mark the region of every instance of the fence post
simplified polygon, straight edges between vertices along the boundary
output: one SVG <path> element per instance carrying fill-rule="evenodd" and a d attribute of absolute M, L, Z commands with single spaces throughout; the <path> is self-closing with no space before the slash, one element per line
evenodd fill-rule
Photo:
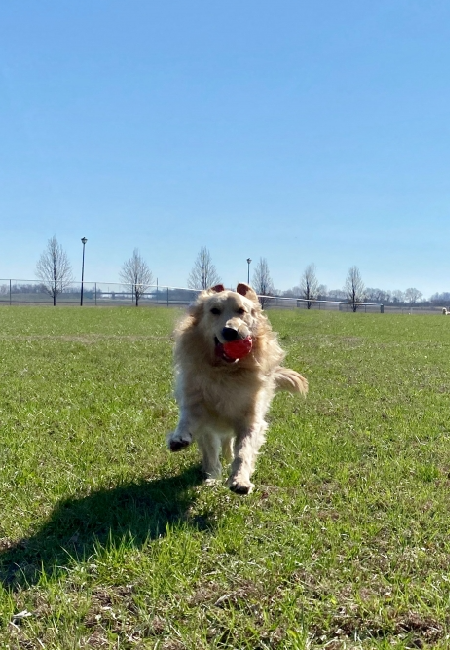
<path fill-rule="evenodd" d="M 97 305 L 97 296 L 96 285 L 96 281 L 94 284 L 94 304 Z"/>
<path fill-rule="evenodd" d="M 384 313 L 384 304 L 381 304 L 380 307 L 380 312 L 383 313 Z"/>
<path fill-rule="evenodd" d="M 9 297 L 9 302 L 11 306 L 12 300 L 12 281 L 10 278 L 9 282 L 10 286 Z"/>
<path fill-rule="evenodd" d="M 166 298 L 166 305 L 168 308 L 169 304 L 169 287 L 167 287 Z"/>

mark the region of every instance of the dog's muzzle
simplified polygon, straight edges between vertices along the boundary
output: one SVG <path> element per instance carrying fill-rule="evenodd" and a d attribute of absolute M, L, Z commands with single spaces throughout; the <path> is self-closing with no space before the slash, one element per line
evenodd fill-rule
<path fill-rule="evenodd" d="M 253 342 L 250 336 L 243 339 L 239 337 L 235 339 L 227 341 L 223 343 L 216 338 L 215 339 L 215 356 L 228 363 L 236 363 L 241 359 L 248 355 L 252 349 Z"/>
<path fill-rule="evenodd" d="M 239 360 L 238 359 L 234 359 L 227 355 L 225 351 L 224 344 L 221 342 L 216 338 L 215 339 L 215 356 L 220 359 L 226 362 L 227 363 L 235 363 Z"/>

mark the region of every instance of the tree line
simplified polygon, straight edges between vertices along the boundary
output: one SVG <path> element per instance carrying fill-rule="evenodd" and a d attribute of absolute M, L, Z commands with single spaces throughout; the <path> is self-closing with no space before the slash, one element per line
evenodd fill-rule
<path fill-rule="evenodd" d="M 307 265 L 300 277 L 300 284 L 284 292 L 275 289 L 267 259 L 261 257 L 253 270 L 251 284 L 260 297 L 262 307 L 272 297 L 300 298 L 306 301 L 308 309 L 318 300 L 347 301 L 355 312 L 362 303 L 373 302 L 386 304 L 405 303 L 414 304 L 422 300 L 422 293 L 417 289 L 412 287 L 403 291 L 397 290 L 391 291 L 365 287 L 359 268 L 355 266 L 350 267 L 344 285 L 341 289 L 329 289 L 318 281 L 315 264 Z M 74 281 L 74 275 L 67 255 L 54 235 L 48 242 L 36 265 L 36 274 L 41 282 L 40 287 L 52 297 L 55 306 L 58 295 L 67 290 Z M 129 288 L 136 306 L 148 288 L 155 284 L 152 272 L 136 247 L 130 258 L 124 262 L 119 272 L 120 281 Z M 206 247 L 202 247 L 187 278 L 188 289 L 202 290 L 220 283 L 222 281 L 212 261 L 211 255 Z M 443 302 L 450 303 L 450 293 L 436 294 L 430 298 L 430 302 Z M 246 262 L 250 265 L 251 259 Z"/>
<path fill-rule="evenodd" d="M 343 288 L 328 290 L 326 286 L 318 282 L 315 264 L 308 264 L 301 276 L 299 285 L 283 292 L 276 290 L 271 275 L 267 258 L 260 258 L 252 275 L 252 286 L 259 295 L 262 306 L 271 297 L 301 298 L 306 301 L 308 309 L 312 307 L 314 301 L 325 300 L 345 301 L 351 305 L 353 311 L 357 310 L 359 305 L 369 302 L 373 302 L 385 304 L 394 303 L 403 303 L 416 304 L 422 297 L 422 293 L 417 289 L 412 287 L 402 291 L 398 290 L 390 291 L 373 288 L 365 287 L 358 267 L 354 266 L 350 267 Z M 209 251 L 203 246 L 198 256 L 188 279 L 188 287 L 194 289 L 205 289 L 222 281 L 214 266 Z M 444 294 L 449 296 L 448 302 L 450 302 L 450 294 Z M 436 300 L 441 297 L 436 294 Z"/>

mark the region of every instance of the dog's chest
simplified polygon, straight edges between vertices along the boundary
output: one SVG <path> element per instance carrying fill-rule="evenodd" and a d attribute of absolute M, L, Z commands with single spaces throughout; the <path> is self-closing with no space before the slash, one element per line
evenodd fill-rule
<path fill-rule="evenodd" d="M 233 421 L 261 409 L 261 402 L 268 401 L 267 387 L 264 383 L 258 382 L 251 378 L 230 375 L 222 376 L 218 372 L 216 376 L 206 377 L 201 381 L 199 387 L 202 394 L 202 400 L 208 412 L 226 420 Z"/>

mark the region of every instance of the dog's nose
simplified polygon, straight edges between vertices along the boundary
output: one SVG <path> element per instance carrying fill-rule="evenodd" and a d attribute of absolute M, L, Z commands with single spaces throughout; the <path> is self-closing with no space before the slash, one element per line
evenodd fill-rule
<path fill-rule="evenodd" d="M 235 329 L 230 327 L 224 327 L 222 330 L 222 335 L 225 341 L 233 341 L 238 339 L 239 338 L 239 334 L 238 330 Z"/>

